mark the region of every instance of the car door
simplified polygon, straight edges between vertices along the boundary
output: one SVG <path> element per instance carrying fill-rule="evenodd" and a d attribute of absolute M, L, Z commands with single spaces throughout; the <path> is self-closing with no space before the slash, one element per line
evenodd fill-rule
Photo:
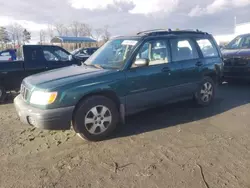
<path fill-rule="evenodd" d="M 31 46 L 27 45 L 23 47 L 24 53 L 24 66 L 25 70 L 24 72 L 25 76 L 27 76 L 38 73 L 42 72 L 47 70 L 47 66 L 48 66 L 45 60 L 44 59 L 43 53 L 41 47 L 42 46 L 37 46 L 33 45 Z"/>
<path fill-rule="evenodd" d="M 200 70 L 205 74 L 209 74 L 209 73 L 213 74 L 216 73 L 218 77 L 218 79 L 221 75 L 221 69 L 222 59 L 218 49 L 216 46 L 215 42 L 212 38 L 208 37 L 204 38 L 200 37 L 196 37 L 195 40 L 203 57 L 202 64 L 203 65 L 199 67 L 203 70 Z"/>
<path fill-rule="evenodd" d="M 178 77 L 181 70 L 181 66 L 179 64 L 171 62 L 168 44 L 167 40 L 163 38 L 155 39 L 144 42 L 136 53 L 134 57 L 131 61 L 132 66 L 125 71 L 126 79 L 127 94 L 126 97 L 126 110 L 128 114 L 162 104 L 167 103 L 168 100 L 172 99 L 174 94 L 172 91 L 174 90 L 175 86 L 179 84 Z M 146 59 L 149 61 L 148 66 L 138 67 L 135 66 L 135 61 L 139 59 Z"/>
<path fill-rule="evenodd" d="M 9 87 L 13 89 L 13 88 L 16 89 L 20 88 L 21 83 L 24 78 L 31 75 L 42 72 L 47 70 L 46 68 L 47 66 L 44 61 L 43 58 L 41 48 L 38 46 L 28 45 L 23 47 L 24 57 L 24 61 L 14 61 L 10 62 L 12 65 L 12 69 L 8 71 L 8 83 Z"/>
<path fill-rule="evenodd" d="M 190 95 L 194 93 L 196 89 L 198 84 L 202 79 L 202 75 L 201 68 L 203 64 L 202 59 L 200 56 L 199 52 L 198 52 L 196 43 L 190 38 L 183 38 L 180 37 L 176 38 L 171 38 L 170 41 L 170 46 L 172 54 L 172 61 L 180 65 L 182 70 L 180 75 L 181 83 L 182 81 L 180 88 L 179 86 L 180 91 L 178 93 L 178 97 L 184 97 Z"/>
<path fill-rule="evenodd" d="M 70 53 L 69 53 L 65 50 L 59 47 L 55 46 L 45 46 L 41 49 L 43 50 L 43 54 L 44 58 L 47 63 L 48 67 L 48 69 L 54 69 L 69 66 L 73 64 L 77 64 L 75 60 L 70 59 Z"/>

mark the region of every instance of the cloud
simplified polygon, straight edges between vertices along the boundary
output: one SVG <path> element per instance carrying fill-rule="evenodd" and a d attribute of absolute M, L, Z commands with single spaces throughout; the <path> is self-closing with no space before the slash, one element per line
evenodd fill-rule
<path fill-rule="evenodd" d="M 92 1 L 86 0 L 71 0 L 68 2 L 70 2 L 72 7 L 77 9 L 81 9 L 84 8 L 92 10 L 97 9 L 103 9 L 107 8 L 107 6 L 112 4 L 115 2 L 112 0 L 96 0 Z"/>
<path fill-rule="evenodd" d="M 130 12 L 130 13 L 139 14 L 144 14 L 155 13 L 160 11 L 169 12 L 173 11 L 177 6 L 179 1 L 177 0 L 147 0 L 149 1 L 143 0 L 96 0 L 92 1 L 86 0 L 70 0 L 69 2 L 70 2 L 72 7 L 77 9 L 81 9 L 83 8 L 93 10 L 103 9 L 107 9 L 109 7 L 114 7 L 118 9 L 118 10 L 123 7 L 126 6 L 126 10 Z"/>
<path fill-rule="evenodd" d="M 22 20 L 15 19 L 10 17 L 4 16 L 0 16 L 0 20 L 1 26 L 7 26 L 13 23 L 17 23 L 21 25 L 23 27 L 30 31 L 39 31 L 43 29 L 46 29 L 47 27 L 47 25 L 45 24 L 39 24 L 32 21 Z"/>
<path fill-rule="evenodd" d="M 105 25 L 109 25 L 112 35 L 122 35 L 134 33 L 141 30 L 160 28 L 170 28 L 191 29 L 195 28 L 217 34 L 233 33 L 234 16 L 237 16 L 237 21 L 242 22 L 249 21 L 250 13 L 250 7 L 249 0 L 187 0 L 113 0 L 44 0 L 40 1 L 28 0 L 22 1 L 18 0 L 6 1 L 0 1 L 0 25 L 9 23 L 16 21 L 21 23 L 33 30 L 38 30 L 45 27 L 48 24 L 60 23 L 69 24 L 75 21 L 83 22 L 88 24 L 95 28 L 101 28 Z M 33 31 L 31 36 L 36 36 L 38 32 Z"/>
<path fill-rule="evenodd" d="M 204 15 L 208 14 L 212 14 L 223 11 L 229 9 L 235 8 L 242 7 L 246 6 L 250 4 L 250 0 L 215 0 L 210 4 L 203 8 L 198 5 L 197 5 L 190 11 L 188 15 L 191 17 Z"/>

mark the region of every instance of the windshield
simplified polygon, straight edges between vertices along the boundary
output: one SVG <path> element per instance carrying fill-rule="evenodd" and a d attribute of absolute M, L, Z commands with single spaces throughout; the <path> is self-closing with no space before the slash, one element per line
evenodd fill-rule
<path fill-rule="evenodd" d="M 129 56 L 131 53 L 135 45 L 137 44 L 138 40 L 130 39 L 117 39 L 106 42 L 101 48 L 99 48 L 91 57 L 86 60 L 84 64 L 87 65 L 99 66 L 100 67 L 109 69 L 119 69 L 123 68 L 125 61 Z"/>
<path fill-rule="evenodd" d="M 228 49 L 243 49 L 250 48 L 250 36 L 239 36 L 234 39 L 227 45 L 226 46 L 225 48 Z"/>

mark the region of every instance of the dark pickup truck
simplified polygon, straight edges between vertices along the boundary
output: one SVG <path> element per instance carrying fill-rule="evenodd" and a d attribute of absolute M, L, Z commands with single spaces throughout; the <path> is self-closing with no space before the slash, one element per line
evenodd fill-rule
<path fill-rule="evenodd" d="M 23 59 L 16 61 L 0 61 L 0 102 L 4 99 L 6 95 L 6 91 L 19 90 L 22 80 L 26 77 L 30 75 L 53 69 L 69 66 L 74 64 L 81 65 L 81 62 L 64 49 L 58 46 L 44 45 L 23 45 Z"/>

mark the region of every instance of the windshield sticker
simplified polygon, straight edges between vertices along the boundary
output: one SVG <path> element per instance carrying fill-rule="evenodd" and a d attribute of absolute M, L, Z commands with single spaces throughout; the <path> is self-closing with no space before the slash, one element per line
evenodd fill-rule
<path fill-rule="evenodd" d="M 136 45 L 137 41 L 133 40 L 124 40 L 122 43 L 122 45 L 129 45 L 133 46 Z"/>

